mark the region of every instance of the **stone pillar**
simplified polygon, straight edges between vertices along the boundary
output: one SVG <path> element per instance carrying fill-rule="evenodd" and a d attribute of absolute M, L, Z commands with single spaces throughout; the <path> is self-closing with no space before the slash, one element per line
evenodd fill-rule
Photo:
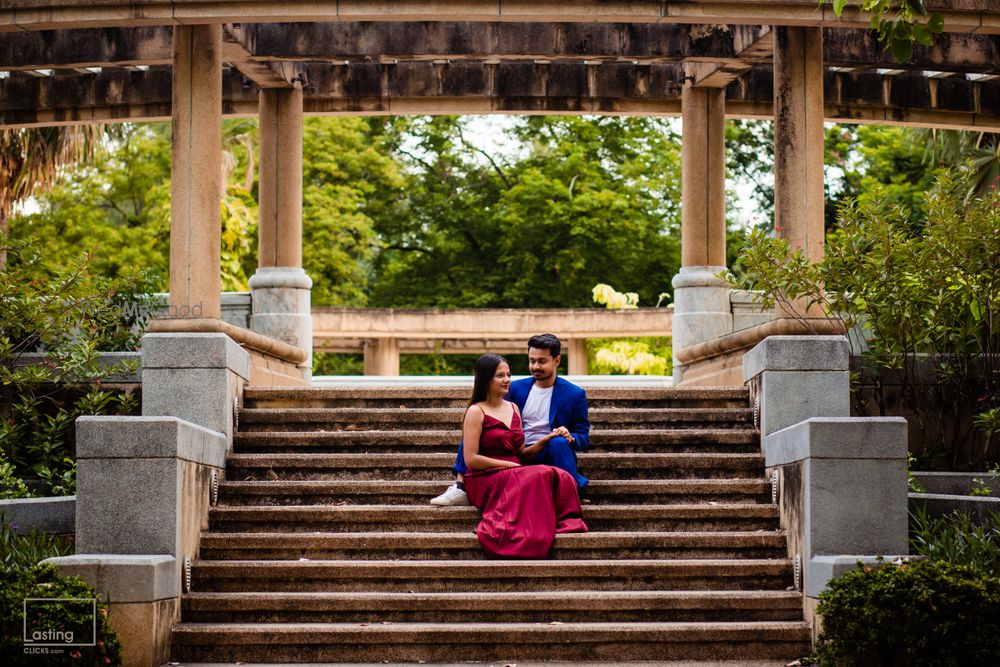
<path fill-rule="evenodd" d="M 724 88 L 697 88 L 687 83 L 682 92 L 682 229 L 681 233 L 682 267 L 672 282 L 674 289 L 673 346 L 674 351 L 733 332 L 728 283 L 716 276 L 725 269 L 725 167 Z M 679 382 L 683 374 L 683 366 L 674 363 L 674 382 Z"/>
<path fill-rule="evenodd" d="M 258 270 L 249 280 L 253 301 L 251 330 L 278 339 L 309 351 L 309 358 L 298 367 L 304 379 L 310 380 L 312 360 L 311 281 L 302 268 L 302 142 L 303 120 L 301 86 L 288 89 L 264 89 L 260 91 L 259 244 Z"/>
<path fill-rule="evenodd" d="M 221 25 L 174 26 L 173 39 L 171 200 L 169 282 L 171 314 L 176 317 L 196 317 L 219 318 L 221 314 L 220 296 L 221 290 L 220 263 L 221 235 L 220 195 L 221 191 L 221 122 L 222 100 L 221 51 Z"/>
<path fill-rule="evenodd" d="M 589 375 L 586 339 L 573 338 L 568 340 L 568 373 L 571 375 Z"/>
<path fill-rule="evenodd" d="M 399 376 L 400 359 L 398 343 L 396 339 L 390 338 L 382 338 L 380 339 L 372 339 L 365 341 L 364 352 L 364 375 Z"/>
<path fill-rule="evenodd" d="M 774 152 L 775 230 L 778 237 L 787 239 L 792 248 L 803 248 L 809 261 L 818 262 L 824 257 L 824 147 L 823 42 L 822 29 L 802 27 L 774 27 Z"/>

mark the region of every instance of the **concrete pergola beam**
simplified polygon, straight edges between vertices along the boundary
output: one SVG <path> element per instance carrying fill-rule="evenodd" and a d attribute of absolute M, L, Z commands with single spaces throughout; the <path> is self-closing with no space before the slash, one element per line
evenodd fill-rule
<path fill-rule="evenodd" d="M 683 64 L 474 62 L 438 63 L 422 61 L 401 61 L 396 64 L 364 63 L 309 65 L 305 71 L 308 83 L 302 105 L 305 114 L 481 113 L 586 113 L 680 115 L 680 92 L 685 73 Z M 823 73 L 824 118 L 829 121 L 856 123 L 884 123 L 1000 131 L 1000 80 L 971 81 L 957 76 L 941 79 L 909 74 L 889 75 L 876 72 L 835 72 L 828 70 Z M 84 122 L 163 120 L 170 118 L 170 68 L 155 67 L 143 72 L 109 68 L 93 74 L 62 70 L 44 78 L 18 72 L 0 81 L 0 125 L 9 127 Z M 773 69 L 760 64 L 726 87 L 726 117 L 764 119 L 773 116 Z M 234 69 L 223 68 L 222 85 L 223 116 L 257 116 L 259 88 Z"/>
<path fill-rule="evenodd" d="M 643 308 L 624 310 L 595 309 L 372 309 L 314 308 L 312 312 L 314 340 L 318 346 L 337 340 L 395 338 L 415 341 L 444 339 L 487 340 L 526 340 L 531 334 L 547 332 L 568 338 L 597 338 L 613 336 L 670 336 L 672 329 L 672 313 L 666 308 Z"/>
<path fill-rule="evenodd" d="M 710 26 L 677 24 L 441 22 L 396 23 L 340 23 L 225 24 L 223 60 L 243 69 L 242 65 L 268 66 L 276 76 L 289 83 L 297 72 L 280 62 L 365 60 L 391 62 L 398 58 L 409 60 L 480 60 L 486 58 L 560 61 L 599 60 L 718 63 L 729 66 L 770 61 L 770 27 L 753 25 Z M 23 71 L 83 67 L 170 65 L 171 59 L 171 26 L 149 26 L 8 33 L 0 41 L 0 70 Z M 937 36 L 931 48 L 916 44 L 911 60 L 898 64 L 869 29 L 829 28 L 824 29 L 824 60 L 826 65 L 859 69 L 883 68 L 953 72 L 1000 73 L 1000 35 L 948 33 Z"/>
<path fill-rule="evenodd" d="M 587 371 L 587 338 L 669 336 L 672 332 L 673 313 L 664 307 L 623 310 L 595 309 L 362 309 L 318 308 L 312 311 L 314 350 L 327 352 L 350 353 L 364 352 L 364 375 L 399 375 L 400 354 L 436 352 L 460 354 L 487 352 L 524 353 L 529 336 L 540 333 L 554 333 L 563 340 L 563 354 L 567 355 L 570 375 L 586 375 Z"/>
<path fill-rule="evenodd" d="M 261 89 L 276 88 L 281 89 L 291 89 L 300 80 L 302 68 L 299 63 L 275 62 L 268 62 L 255 59 L 253 54 L 246 46 L 241 38 L 239 28 L 229 25 L 224 25 L 222 33 L 222 57 L 223 61 L 230 64 L 242 73 L 244 77 L 253 82 Z"/>
<path fill-rule="evenodd" d="M 716 64 L 701 62 L 687 62 L 686 69 L 688 78 L 696 88 L 723 88 L 757 65 L 771 60 L 773 51 L 773 31 L 769 28 L 755 31 L 745 30 L 746 26 L 736 26 L 734 32 L 734 47 L 737 52 L 737 58 L 729 62 Z"/>
<path fill-rule="evenodd" d="M 296 2 L 264 0 L 108 0 L 97 4 L 88 0 L 20 0 L 0 7 L 0 31 L 8 31 L 100 26 L 133 26 L 165 24 L 237 23 L 252 15 L 259 22 L 362 21 L 453 21 L 596 22 L 745 24 L 800 25 L 827 27 L 867 27 L 869 16 L 849 6 L 839 18 L 829 3 L 818 6 L 815 0 L 687 0 L 683 3 L 666 0 L 553 0 L 468 0 L 457 2 L 442 0 L 399 2 L 372 2 L 368 0 L 304 0 Z M 951 32 L 969 32 L 1000 33 L 1000 11 L 993 0 L 929 0 L 928 8 L 942 13 L 945 18 L 945 29 Z"/>

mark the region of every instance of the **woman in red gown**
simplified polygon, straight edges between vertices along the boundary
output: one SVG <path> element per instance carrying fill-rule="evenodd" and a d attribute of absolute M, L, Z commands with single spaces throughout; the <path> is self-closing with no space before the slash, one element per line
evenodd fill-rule
<path fill-rule="evenodd" d="M 520 413 L 514 404 L 503 399 L 510 386 L 511 376 L 509 365 L 502 356 L 484 353 L 476 362 L 473 395 L 465 415 L 463 429 L 464 455 L 468 471 L 465 476 L 465 488 L 471 502 L 482 511 L 482 519 L 476 530 L 481 545 L 490 557 L 536 559 L 548 557 L 557 533 L 584 532 L 589 530 L 582 519 L 582 511 L 575 480 L 567 471 L 547 465 L 522 466 L 519 455 L 525 449 Z"/>

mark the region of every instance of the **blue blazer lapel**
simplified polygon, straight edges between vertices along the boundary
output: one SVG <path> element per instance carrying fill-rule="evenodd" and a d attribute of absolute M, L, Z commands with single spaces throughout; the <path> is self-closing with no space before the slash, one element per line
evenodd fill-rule
<path fill-rule="evenodd" d="M 549 419 L 549 423 L 552 428 L 556 428 L 556 419 L 559 408 L 561 404 L 563 393 L 563 383 L 562 378 L 557 377 L 554 385 L 550 404 Z"/>

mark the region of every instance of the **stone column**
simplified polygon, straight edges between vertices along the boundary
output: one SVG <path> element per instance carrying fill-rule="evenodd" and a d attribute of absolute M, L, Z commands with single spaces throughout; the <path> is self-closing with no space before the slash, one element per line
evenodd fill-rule
<path fill-rule="evenodd" d="M 220 197 L 221 187 L 221 129 L 222 91 L 221 62 L 221 25 L 174 26 L 173 39 L 171 199 L 169 284 L 171 316 L 219 318 L 221 314 L 220 296 L 221 290 L 220 263 L 221 231 Z"/>
<path fill-rule="evenodd" d="M 571 375 L 587 375 L 589 372 L 586 339 L 581 339 L 576 338 L 569 339 L 567 351 L 569 355 L 568 362 L 568 373 Z"/>
<path fill-rule="evenodd" d="M 400 359 L 398 343 L 396 339 L 390 338 L 372 339 L 365 341 L 364 352 L 364 375 L 398 376 L 400 372 Z"/>
<path fill-rule="evenodd" d="M 260 92 L 259 251 L 258 269 L 249 282 L 252 298 L 251 330 L 275 338 L 307 350 L 310 357 L 298 367 L 304 379 L 310 380 L 312 363 L 311 280 L 302 269 L 302 139 L 303 123 L 301 86 L 288 89 L 264 89 Z"/>
<path fill-rule="evenodd" d="M 674 288 L 673 351 L 732 333 L 732 320 L 728 283 L 716 276 L 726 268 L 725 230 L 725 167 L 724 88 L 697 88 L 687 83 L 682 92 L 683 145 L 682 150 L 682 267 L 672 282 Z M 674 363 L 674 382 L 679 382 L 683 374 L 683 366 Z"/>
<path fill-rule="evenodd" d="M 774 110 L 775 230 L 778 237 L 787 239 L 792 248 L 802 248 L 811 262 L 821 261 L 824 253 L 824 145 L 823 46 L 822 29 L 801 27 L 774 27 Z"/>

